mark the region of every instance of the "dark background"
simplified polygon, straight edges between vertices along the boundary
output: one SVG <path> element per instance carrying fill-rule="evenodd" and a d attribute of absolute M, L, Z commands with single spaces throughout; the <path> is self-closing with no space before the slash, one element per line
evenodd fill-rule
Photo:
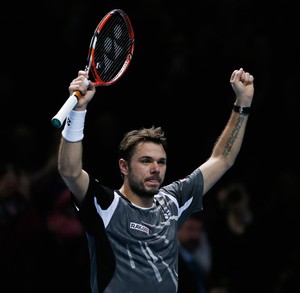
<path fill-rule="evenodd" d="M 287 2 L 245 1 L 219 1 L 199 3 L 196 7 L 193 1 L 176 4 L 172 1 L 79 1 L 22 2 L 18 4 L 10 2 L 2 18 L 2 64 L 1 68 L 2 102 L 1 129 L 10 131 L 16 125 L 25 124 L 37 130 L 40 138 L 39 149 L 43 154 L 52 133 L 57 132 L 49 122 L 68 96 L 68 84 L 85 65 L 89 42 L 94 28 L 105 13 L 114 8 L 122 8 L 129 14 L 135 31 L 136 42 L 133 60 L 126 74 L 117 84 L 107 88 L 100 88 L 89 110 L 87 133 L 93 134 L 93 145 L 98 143 L 96 132 L 97 121 L 103 114 L 112 116 L 117 124 L 121 134 L 128 129 L 152 125 L 161 125 L 166 131 L 170 139 L 171 159 L 175 157 L 189 169 L 193 168 L 207 157 L 214 141 L 222 129 L 230 113 L 234 97 L 229 81 L 232 70 L 242 67 L 255 76 L 255 97 L 244 146 L 236 168 L 257 164 L 292 167 L 295 161 L 286 155 L 293 153 L 298 125 L 299 94 L 297 90 L 299 59 L 299 47 L 297 39 L 298 21 L 296 9 Z M 92 151 L 97 158 L 97 146 Z"/>
<path fill-rule="evenodd" d="M 135 32 L 135 50 L 132 62 L 125 75 L 115 85 L 98 88 L 95 97 L 89 106 L 85 129 L 84 152 L 84 165 L 109 186 L 117 189 L 121 183 L 116 156 L 118 144 L 124 133 L 129 130 L 153 125 L 162 126 L 166 133 L 169 143 L 167 182 L 184 177 L 207 159 L 230 114 L 235 98 L 229 82 L 232 71 L 241 67 L 253 74 L 255 79 L 255 95 L 242 149 L 234 166 L 209 193 L 213 198 L 215 189 L 231 181 L 243 181 L 250 190 L 254 209 L 257 214 L 266 214 L 275 197 L 281 201 L 272 212 L 273 219 L 284 218 L 299 208 L 299 99 L 299 19 L 296 5 L 287 1 L 268 1 L 220 0 L 200 2 L 188 1 L 182 2 L 149 0 L 143 1 L 69 1 L 8 2 L 0 21 L 2 29 L 1 40 L 1 147 L 3 156 L 12 156 L 32 173 L 43 167 L 51 155 L 56 154 L 61 130 L 53 128 L 51 120 L 67 98 L 69 83 L 85 65 L 90 38 L 100 19 L 111 9 L 120 8 L 126 11 L 130 18 Z M 286 233 L 286 243 L 295 238 Z M 290 230 L 283 224 L 282 229 Z"/>
<path fill-rule="evenodd" d="M 298 17 L 294 5 L 287 2 L 255 1 L 210 1 L 198 3 L 190 2 L 176 4 L 172 1 L 76 1 L 23 2 L 19 3 L 10 2 L 2 18 L 2 48 L 1 87 L 2 91 L 1 120 L 2 146 L 8 145 L 9 150 L 16 147 L 16 143 L 12 138 L 22 127 L 31 132 L 32 141 L 26 158 L 36 167 L 44 162 L 56 146 L 60 131 L 51 125 L 51 120 L 68 96 L 68 84 L 85 65 L 90 38 L 99 20 L 112 8 L 124 9 L 130 17 L 135 32 L 136 42 L 133 60 L 126 74 L 113 86 L 99 88 L 89 110 L 85 135 L 87 164 L 98 174 L 107 179 L 109 184 L 114 184 L 119 175 L 115 157 L 117 146 L 124 132 L 131 129 L 154 125 L 163 127 L 169 139 L 169 164 L 167 180 L 184 176 L 207 158 L 216 139 L 222 130 L 228 118 L 235 98 L 229 82 L 232 71 L 241 67 L 255 76 L 255 96 L 244 144 L 235 166 L 228 176 L 244 179 L 267 191 L 278 174 L 284 170 L 298 171 L 298 165 L 299 93 L 298 89 L 299 71 Z"/>

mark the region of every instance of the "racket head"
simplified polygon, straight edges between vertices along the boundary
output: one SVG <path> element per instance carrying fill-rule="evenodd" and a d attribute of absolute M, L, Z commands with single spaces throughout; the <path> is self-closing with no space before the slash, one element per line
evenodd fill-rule
<path fill-rule="evenodd" d="M 121 9 L 114 9 L 107 13 L 98 24 L 90 43 L 88 58 L 86 69 L 89 73 L 89 75 L 95 86 L 107 86 L 112 84 L 121 78 L 127 69 L 132 59 L 135 45 L 135 40 L 133 28 L 130 20 L 127 14 Z"/>

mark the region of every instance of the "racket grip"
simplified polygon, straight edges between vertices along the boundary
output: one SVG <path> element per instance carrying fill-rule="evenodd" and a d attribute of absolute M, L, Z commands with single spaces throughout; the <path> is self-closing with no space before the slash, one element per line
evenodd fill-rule
<path fill-rule="evenodd" d="M 66 101 L 57 113 L 51 120 L 53 126 L 57 128 L 60 128 L 63 124 L 66 118 L 70 112 L 76 105 L 78 101 L 78 98 L 75 91 Z"/>

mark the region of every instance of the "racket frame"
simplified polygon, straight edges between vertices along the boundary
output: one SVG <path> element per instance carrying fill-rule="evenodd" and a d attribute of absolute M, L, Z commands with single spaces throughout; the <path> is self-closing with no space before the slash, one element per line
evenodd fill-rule
<path fill-rule="evenodd" d="M 133 54 L 135 46 L 135 40 L 133 28 L 130 20 L 127 14 L 121 9 L 113 9 L 104 16 L 98 24 L 95 30 L 91 39 L 89 48 L 88 53 L 87 64 L 85 67 L 85 71 L 87 71 L 90 77 L 90 72 L 91 70 L 94 79 L 93 83 L 95 87 L 102 86 L 108 86 L 114 84 L 126 71 L 132 59 Z M 111 80 L 104 82 L 100 77 L 97 71 L 96 66 L 94 59 L 95 52 L 95 48 L 97 41 L 98 36 L 104 26 L 115 13 L 121 15 L 126 24 L 128 32 L 130 43 L 128 50 L 127 56 L 123 65 L 117 74 Z M 75 107 L 82 95 L 79 91 L 74 91 L 65 102 L 57 113 L 51 120 L 52 125 L 57 128 L 60 128 L 63 124 L 67 116 L 74 107 Z"/>

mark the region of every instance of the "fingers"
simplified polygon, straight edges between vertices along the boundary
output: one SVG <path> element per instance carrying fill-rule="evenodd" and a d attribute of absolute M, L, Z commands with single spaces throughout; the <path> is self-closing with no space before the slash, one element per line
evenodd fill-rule
<path fill-rule="evenodd" d="M 254 79 L 253 74 L 252 76 L 249 72 L 245 72 L 242 67 L 238 70 L 234 70 L 231 76 L 230 81 L 232 83 L 239 81 L 240 81 L 245 85 L 247 85 L 253 83 Z"/>
<path fill-rule="evenodd" d="M 85 76 L 88 80 L 88 72 L 83 70 L 81 70 L 78 72 L 78 76 Z"/>
<path fill-rule="evenodd" d="M 245 72 L 243 79 L 244 77 L 244 81 L 242 81 L 246 84 L 249 84 L 253 82 L 254 81 L 254 77 L 250 74 L 251 73 Z"/>
<path fill-rule="evenodd" d="M 243 68 L 238 69 L 240 70 L 234 70 L 231 76 L 230 81 L 232 83 L 237 81 L 240 80 L 243 73 Z"/>
<path fill-rule="evenodd" d="M 241 74 L 240 80 L 245 86 L 253 83 L 254 79 L 254 77 L 248 72 L 243 72 L 242 76 Z"/>
<path fill-rule="evenodd" d="M 78 73 L 78 77 L 83 77 L 83 81 L 85 86 L 88 87 L 89 85 L 88 76 L 88 72 L 86 71 L 80 70 Z"/>
<path fill-rule="evenodd" d="M 77 81 L 79 83 L 77 84 L 81 87 L 83 82 L 84 89 L 79 91 L 84 95 L 88 92 L 96 93 L 95 92 L 95 87 L 94 83 L 90 80 L 89 81 L 89 76 L 88 72 L 84 70 L 80 70 L 78 73 L 78 77 L 77 78 L 73 80 L 73 81 L 75 85 Z"/>
<path fill-rule="evenodd" d="M 89 82 L 87 78 L 85 73 L 83 74 L 79 74 L 78 77 L 71 81 L 73 82 L 70 83 L 69 90 L 70 92 L 79 91 L 84 96 L 87 90 L 88 85 L 89 87 Z"/>

